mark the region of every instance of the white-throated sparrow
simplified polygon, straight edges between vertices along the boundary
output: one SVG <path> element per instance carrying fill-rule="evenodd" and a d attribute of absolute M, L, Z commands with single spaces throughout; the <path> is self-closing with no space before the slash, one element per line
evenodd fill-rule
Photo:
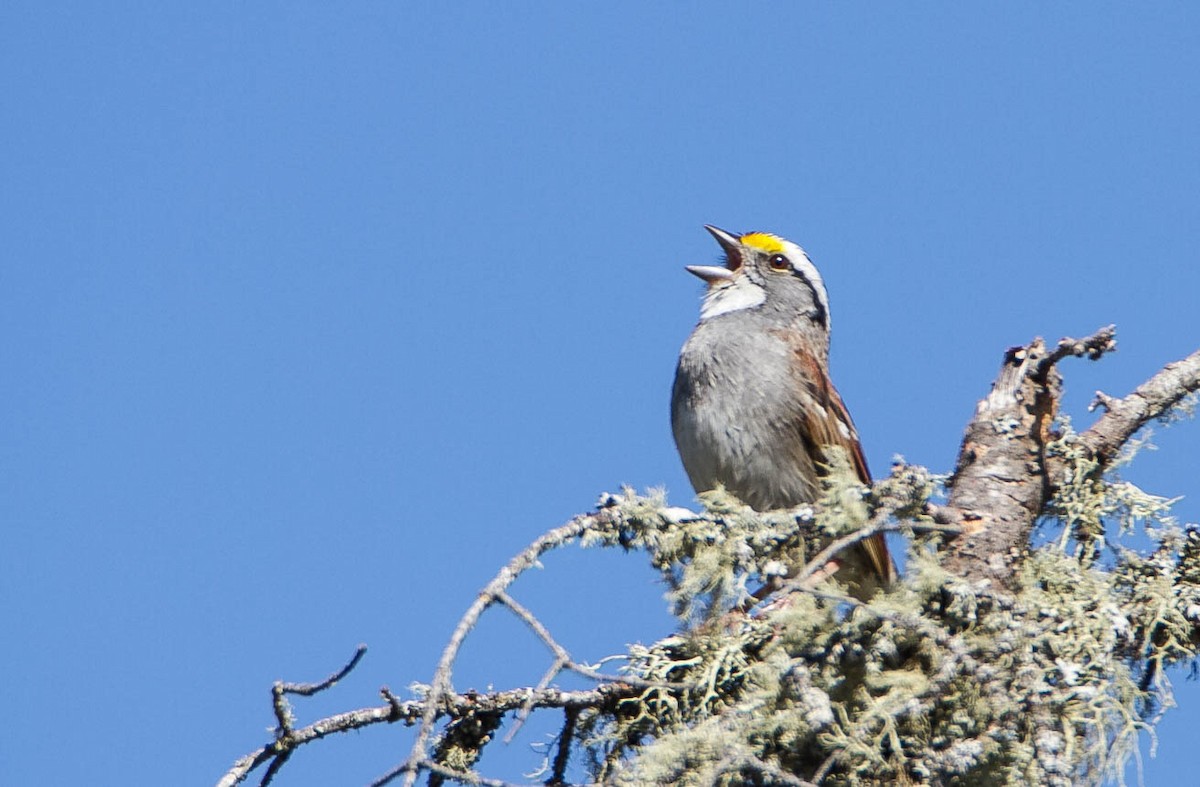
<path fill-rule="evenodd" d="M 725 266 L 687 266 L 687 270 L 708 283 L 699 322 L 681 350 L 672 393 L 672 428 L 683 465 L 697 493 L 721 486 L 758 511 L 789 508 L 817 500 L 827 447 L 843 447 L 862 483 L 870 484 L 870 476 L 854 425 L 828 374 L 830 331 L 828 296 L 819 272 L 799 245 L 760 231 L 739 236 L 706 225 L 725 252 Z M 843 551 L 837 558 L 837 577 L 863 599 L 895 578 L 895 569 L 882 535 L 876 534 Z"/>

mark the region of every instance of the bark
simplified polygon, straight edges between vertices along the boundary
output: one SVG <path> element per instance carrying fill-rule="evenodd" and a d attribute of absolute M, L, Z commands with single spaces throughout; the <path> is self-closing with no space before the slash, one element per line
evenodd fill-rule
<path fill-rule="evenodd" d="M 974 417 L 967 426 L 954 472 L 950 480 L 949 516 L 965 528 L 963 534 L 946 544 L 943 565 L 948 571 L 973 581 L 1008 587 L 1027 550 L 1032 529 L 1067 470 L 1046 454 L 1047 443 L 1056 437 L 1052 427 L 1058 415 L 1062 384 L 1056 365 L 1064 358 L 1084 355 L 1094 360 L 1116 348 L 1114 327 L 1108 326 L 1083 339 L 1064 339 L 1050 350 L 1039 337 L 1026 346 L 1009 348 L 990 394 L 978 403 Z M 1122 400 L 1097 393 L 1097 404 L 1109 411 L 1079 437 L 1082 445 L 1098 463 L 1098 472 L 1105 472 L 1131 437 L 1149 421 L 1167 416 L 1185 397 L 1200 389 L 1200 350 L 1184 359 L 1168 365 Z"/>

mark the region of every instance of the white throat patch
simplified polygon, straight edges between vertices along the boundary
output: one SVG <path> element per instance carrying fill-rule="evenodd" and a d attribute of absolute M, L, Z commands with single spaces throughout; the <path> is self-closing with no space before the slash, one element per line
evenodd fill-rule
<path fill-rule="evenodd" d="M 744 278 L 732 283 L 717 285 L 706 293 L 701 307 L 700 320 L 704 321 L 720 315 L 761 305 L 766 299 L 766 292 L 762 287 Z"/>

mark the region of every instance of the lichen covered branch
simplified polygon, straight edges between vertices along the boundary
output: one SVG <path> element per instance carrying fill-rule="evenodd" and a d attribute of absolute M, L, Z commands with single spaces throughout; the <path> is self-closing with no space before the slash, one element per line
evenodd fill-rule
<path fill-rule="evenodd" d="M 297 727 L 287 697 L 326 691 L 358 664 L 363 650 L 326 680 L 315 684 L 277 683 L 273 690 L 274 740 L 239 760 L 219 784 L 232 787 L 260 768 L 268 784 L 298 748 L 330 735 L 390 722 L 418 728 L 410 754 L 375 782 L 381 785 L 428 776 L 432 786 L 451 782 L 507 786 L 475 770 L 481 753 L 507 721 L 510 736 L 538 709 L 558 709 L 564 717 L 543 765 L 545 784 L 566 786 L 571 765 L 587 767 L 590 780 L 608 785 L 851 784 L 937 783 L 1095 785 L 1116 774 L 1171 695 L 1164 668 L 1193 661 L 1200 647 L 1200 534 L 1174 524 L 1167 501 L 1105 474 L 1140 427 L 1174 413 L 1200 386 L 1200 351 L 1163 369 L 1122 400 L 1098 395 L 1107 413 L 1078 435 L 1060 415 L 1060 362 L 1071 357 L 1099 358 L 1116 347 L 1112 327 L 1048 347 L 1041 339 L 1007 351 L 998 377 L 967 427 L 944 505 L 934 504 L 937 478 L 924 469 L 899 463 L 869 490 L 832 464 L 819 502 L 789 511 L 755 512 L 720 490 L 703 494 L 701 512 L 668 506 L 663 493 L 605 495 L 598 510 L 546 533 L 517 555 L 484 587 L 454 629 L 429 686 L 409 701 L 382 689 L 384 703 Z M 641 551 L 661 574 L 681 629 L 649 645 L 631 644 L 613 675 L 575 659 L 541 620 L 509 592 L 514 581 L 550 550 L 571 542 Z M 534 686 L 483 693 L 455 691 L 452 680 L 457 654 L 483 614 L 493 606 L 504 606 L 548 648 L 551 663 Z M 825 568 L 841 551 L 874 534 L 898 531 L 910 537 L 905 577 L 874 596 L 840 586 Z M 1136 529 L 1154 545 L 1147 553 L 1117 548 L 1100 561 L 1110 531 Z M 1040 516 L 1062 522 L 1063 538 L 1033 550 L 1029 536 Z M 595 682 L 591 689 L 564 692 L 551 684 L 566 669 Z M 764 583 L 775 591 L 769 602 L 743 612 Z M 801 566 L 784 581 L 779 566 Z"/>
<path fill-rule="evenodd" d="M 949 505 L 961 512 L 968 532 L 949 543 L 945 563 L 948 570 L 962 576 L 1007 584 L 1012 578 L 1035 521 L 1051 491 L 1045 468 L 1045 451 L 1058 410 L 1062 380 L 1054 366 L 1065 357 L 1083 355 L 1096 358 L 1115 347 L 1111 325 L 1084 339 L 1064 339 L 1051 351 L 1039 337 L 1026 346 L 1009 348 L 990 394 L 978 403 L 975 415 L 966 428 L 955 471 L 948 484 L 951 490 Z"/>
<path fill-rule="evenodd" d="M 1032 528 L 1060 486 L 1068 480 L 1072 471 L 1046 452 L 1055 438 L 1062 384 L 1056 365 L 1067 357 L 1087 357 L 1094 360 L 1115 349 L 1115 329 L 1110 325 L 1083 339 L 1063 339 L 1050 350 L 1040 338 L 1024 346 L 1009 349 L 991 392 L 977 406 L 975 415 L 967 426 L 954 473 L 948 483 L 951 493 L 947 507 L 966 528 L 965 534 L 947 544 L 944 565 L 947 570 L 965 578 L 1009 586 L 1026 553 Z M 1122 400 L 1099 396 L 1108 412 L 1078 438 L 1080 447 L 1095 461 L 1094 472 L 1102 475 L 1133 435 L 1149 421 L 1166 415 L 1190 394 L 1200 390 L 1200 351 L 1181 361 L 1168 365 Z"/>

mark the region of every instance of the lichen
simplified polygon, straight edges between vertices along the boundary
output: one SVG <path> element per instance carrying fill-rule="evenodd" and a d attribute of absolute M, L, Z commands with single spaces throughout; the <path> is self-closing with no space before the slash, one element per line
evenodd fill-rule
<path fill-rule="evenodd" d="M 1054 450 L 1074 471 L 1049 510 L 1067 536 L 1031 551 L 1022 564 L 1014 593 L 1002 592 L 952 576 L 940 567 L 936 534 L 910 537 L 905 579 L 863 604 L 832 583 L 793 593 L 752 615 L 742 610 L 749 589 L 777 564 L 810 555 L 829 538 L 861 526 L 869 515 L 923 527 L 922 505 L 936 490 L 935 479 L 922 469 L 903 465 L 876 486 L 870 500 L 848 474 L 832 474 L 818 508 L 758 515 L 721 491 L 703 495 L 701 514 L 668 507 L 661 492 L 642 497 L 628 490 L 607 500 L 612 524 L 589 534 L 589 543 L 645 550 L 666 580 L 682 630 L 655 643 L 631 647 L 624 669 L 650 686 L 609 714 L 589 713 L 579 727 L 597 781 L 619 784 L 773 784 L 779 772 L 826 785 L 945 784 L 951 785 L 1092 784 L 1118 779 L 1139 735 L 1171 701 L 1164 667 L 1195 660 L 1200 616 L 1200 534 L 1178 527 L 1169 517 L 1170 502 L 1118 479 L 1098 477 L 1072 445 L 1068 428 Z M 1151 538 L 1151 550 L 1139 552 L 1119 545 L 1121 531 L 1134 530 Z"/>

